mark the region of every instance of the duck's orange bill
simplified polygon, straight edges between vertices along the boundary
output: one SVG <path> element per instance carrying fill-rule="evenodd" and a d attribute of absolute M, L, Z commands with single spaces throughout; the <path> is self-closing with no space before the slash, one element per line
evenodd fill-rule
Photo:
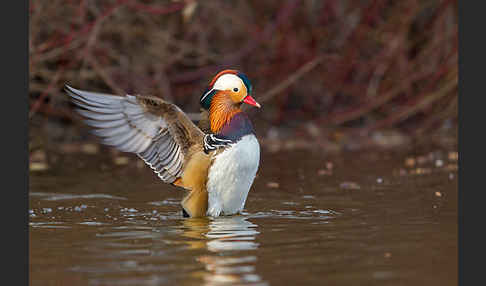
<path fill-rule="evenodd" d="M 262 106 L 254 100 L 250 95 L 249 95 L 244 98 L 243 102 L 256 107 L 260 108 Z"/>

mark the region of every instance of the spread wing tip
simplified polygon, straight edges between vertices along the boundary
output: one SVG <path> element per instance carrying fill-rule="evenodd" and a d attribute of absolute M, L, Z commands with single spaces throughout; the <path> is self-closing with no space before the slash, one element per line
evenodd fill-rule
<path fill-rule="evenodd" d="M 65 85 L 64 83 L 64 90 L 67 92 L 75 93 L 76 89 L 73 88 L 66 83 Z"/>
<path fill-rule="evenodd" d="M 167 183 L 172 183 L 181 175 L 188 146 L 197 142 L 201 145 L 204 133 L 191 122 L 180 108 L 175 105 L 151 97 L 126 95 L 122 96 L 85 91 L 74 88 L 66 83 L 64 86 L 64 90 L 76 106 L 75 110 L 84 117 L 84 122 L 94 128 L 93 133 L 102 139 L 102 143 L 125 152 L 136 153 L 156 173 L 161 180 Z"/>

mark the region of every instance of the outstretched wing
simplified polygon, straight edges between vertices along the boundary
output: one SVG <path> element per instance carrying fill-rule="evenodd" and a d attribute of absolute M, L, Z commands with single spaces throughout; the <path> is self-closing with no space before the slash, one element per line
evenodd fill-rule
<path fill-rule="evenodd" d="M 126 95 L 120 96 L 77 90 L 66 85 L 66 90 L 73 103 L 78 106 L 77 110 L 85 119 L 85 123 L 96 128 L 93 132 L 102 139 L 102 143 L 113 146 L 121 151 L 135 153 L 147 163 L 164 182 L 172 183 L 182 175 L 184 164 L 188 161 L 190 154 L 190 148 L 199 144 L 202 151 L 204 133 L 189 119 L 185 113 L 176 106 L 161 99 L 155 97 Z"/>

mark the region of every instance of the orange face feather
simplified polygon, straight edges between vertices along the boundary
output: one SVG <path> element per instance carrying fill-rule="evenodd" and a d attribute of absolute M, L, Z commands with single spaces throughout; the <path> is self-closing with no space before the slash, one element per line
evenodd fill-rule
<path fill-rule="evenodd" d="M 241 104 L 235 105 L 233 99 L 224 92 L 218 92 L 213 98 L 210 108 L 209 116 L 211 128 L 212 133 L 217 133 L 221 130 L 223 126 L 227 124 L 235 114 L 241 112 L 240 105 Z"/>

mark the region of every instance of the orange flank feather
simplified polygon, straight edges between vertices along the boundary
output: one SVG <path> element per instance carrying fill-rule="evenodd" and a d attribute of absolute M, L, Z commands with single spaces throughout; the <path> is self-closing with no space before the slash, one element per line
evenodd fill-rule
<path fill-rule="evenodd" d="M 191 217 L 200 217 L 206 215 L 208 204 L 208 196 L 206 188 L 206 184 L 208 175 L 208 171 L 211 164 L 211 156 L 206 155 L 203 151 L 195 152 L 188 162 L 180 181 L 177 183 L 181 186 L 191 191 L 181 202 L 182 206 Z"/>
<path fill-rule="evenodd" d="M 182 183 L 182 179 L 180 177 L 176 179 L 172 184 L 179 187 L 184 187 Z"/>
<path fill-rule="evenodd" d="M 214 134 L 215 133 L 219 132 L 223 126 L 230 122 L 232 117 L 241 111 L 238 105 L 233 102 L 230 97 L 226 96 L 224 92 L 218 92 L 213 98 L 210 108 L 210 115 L 209 115 L 211 130 Z"/>

